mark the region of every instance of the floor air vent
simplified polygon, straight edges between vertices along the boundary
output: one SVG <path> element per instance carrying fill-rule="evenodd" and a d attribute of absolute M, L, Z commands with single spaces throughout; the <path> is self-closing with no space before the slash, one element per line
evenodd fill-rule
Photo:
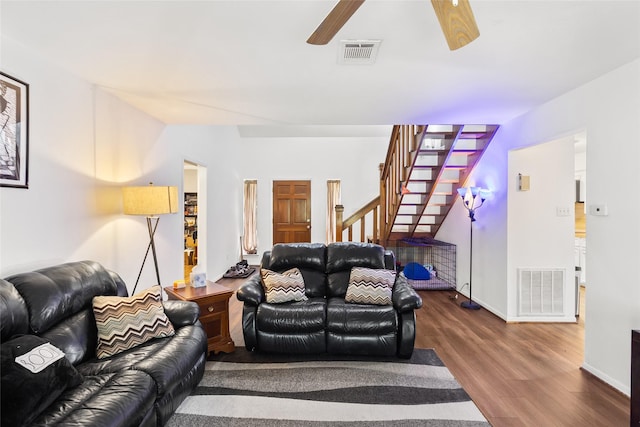
<path fill-rule="evenodd" d="M 519 309 L 519 316 L 560 316 L 564 314 L 564 303 L 565 269 L 518 269 Z"/>
<path fill-rule="evenodd" d="M 338 59 L 339 64 L 373 64 L 375 61 L 381 40 L 342 40 L 340 44 L 340 49 Z"/>

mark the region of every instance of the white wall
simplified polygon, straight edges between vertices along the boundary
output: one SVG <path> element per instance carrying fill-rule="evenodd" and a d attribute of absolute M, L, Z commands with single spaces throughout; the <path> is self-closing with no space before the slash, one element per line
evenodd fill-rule
<path fill-rule="evenodd" d="M 589 267 L 589 288 L 586 296 L 587 318 L 586 323 L 584 368 L 626 393 L 630 392 L 630 330 L 640 328 L 640 290 L 633 268 L 640 258 L 640 225 L 636 219 L 640 201 L 627 195 L 625 189 L 638 187 L 640 177 L 637 173 L 637 163 L 640 156 L 640 129 L 637 124 L 640 116 L 640 60 L 636 60 L 593 81 L 553 100 L 502 126 L 474 173 L 472 181 L 494 190 L 494 199 L 484 208 L 481 232 L 474 233 L 474 247 L 480 247 L 482 260 L 478 262 L 474 248 L 474 297 L 506 319 L 509 309 L 508 297 L 516 292 L 513 276 L 516 268 L 507 237 L 511 232 L 507 197 L 509 181 L 507 163 L 509 150 L 550 141 L 585 130 L 588 141 L 586 155 L 589 180 L 589 205 L 606 203 L 610 213 L 605 217 L 587 215 L 587 263 Z M 458 265 L 468 263 L 468 255 L 462 249 L 468 241 L 462 239 L 461 205 L 457 202 L 437 238 L 458 244 Z M 553 239 L 546 234 L 542 238 Z"/>
<path fill-rule="evenodd" d="M 122 215 L 121 187 L 125 185 L 176 185 L 183 189 L 183 163 L 184 159 L 208 166 L 209 184 L 207 194 L 210 201 L 207 218 L 211 230 L 207 233 L 207 266 L 211 278 L 218 278 L 238 257 L 241 214 L 241 182 L 234 168 L 239 136 L 236 127 L 168 126 L 48 62 L 11 40 L 2 38 L 2 67 L 4 71 L 30 84 L 29 189 L 0 188 L 0 277 L 64 262 L 92 259 L 119 273 L 132 291 L 148 242 L 145 218 Z M 183 276 L 183 223 L 181 213 L 161 216 L 156 238 L 160 274 L 164 286 Z M 155 274 L 150 253 L 137 289 L 143 289 L 155 283 Z"/>
<path fill-rule="evenodd" d="M 199 244 L 206 244 L 206 270 L 208 278 L 216 280 L 232 265 L 236 263 L 239 257 L 239 236 L 242 218 L 241 202 L 242 194 L 242 181 L 236 169 L 239 137 L 236 126 L 205 126 L 169 125 L 165 130 L 154 150 L 155 155 L 153 162 L 166 178 L 183 188 L 183 161 L 187 160 L 206 168 L 207 181 L 206 193 L 200 202 L 206 197 L 207 206 L 199 211 L 199 225 L 206 219 L 201 216 L 206 215 L 207 230 L 199 230 L 198 236 Z M 182 214 L 163 217 L 164 226 L 170 228 L 171 235 L 167 237 L 171 243 L 165 253 L 166 277 L 172 281 L 183 276 L 183 229 Z M 199 264 L 204 263 L 199 258 Z"/>
<path fill-rule="evenodd" d="M 574 172 L 574 141 L 572 137 L 520 149 L 509 152 L 508 183 L 508 265 L 515 267 L 507 270 L 508 283 L 518 284 L 517 269 L 522 268 L 559 269 L 564 271 L 564 304 L 562 316 L 525 317 L 518 314 L 518 292 L 516 287 L 509 286 L 507 321 L 556 321 L 575 322 L 574 249 L 574 231 L 575 227 L 574 212 L 575 187 Z M 529 191 L 517 191 L 517 177 L 518 173 L 530 176 L 531 186 Z M 566 215 L 561 217 L 558 213 L 558 208 L 566 210 Z"/>
<path fill-rule="evenodd" d="M 195 168 L 188 168 L 190 169 L 185 168 L 184 173 L 184 185 L 183 192 L 197 192 L 198 188 L 198 170 Z"/>
<path fill-rule="evenodd" d="M 3 277 L 12 274 L 63 262 L 87 259 L 98 260 L 109 268 L 118 270 L 129 262 L 130 255 L 124 255 L 114 243 L 120 237 L 128 234 L 129 227 L 122 218 L 120 185 L 140 172 L 142 159 L 133 152 L 123 156 L 122 147 L 133 146 L 140 152 L 146 150 L 162 130 L 163 124 L 108 95 L 84 81 L 48 63 L 13 41 L 2 38 L 2 70 L 30 84 L 29 117 L 29 189 L 0 188 L 0 273 Z"/>
<path fill-rule="evenodd" d="M 501 146 L 500 139 L 504 129 L 500 128 L 478 164 L 469 178 L 468 185 L 482 187 L 491 190 L 491 196 L 475 214 L 476 221 L 473 225 L 473 299 L 479 302 L 484 307 L 502 318 L 506 318 L 507 308 L 507 278 L 505 264 L 507 257 L 507 208 L 506 204 L 508 187 L 507 174 L 508 160 L 505 148 Z M 438 232 L 436 239 L 455 244 L 457 248 L 457 286 L 460 290 L 464 284 L 469 282 L 470 273 L 469 266 L 469 241 L 470 235 L 468 213 L 458 198 Z M 462 293 L 468 296 L 468 288 L 463 288 Z"/>
<path fill-rule="evenodd" d="M 272 245 L 272 184 L 274 180 L 311 180 L 312 222 L 311 242 L 326 242 L 326 216 L 327 180 L 338 178 L 341 182 L 341 191 L 345 218 L 359 209 L 379 194 L 379 164 L 384 161 L 388 144 L 388 137 L 353 138 L 317 138 L 283 137 L 281 138 L 243 138 L 240 145 L 240 156 L 236 161 L 238 170 L 242 179 L 258 179 L 258 256 L 246 258 L 253 262 L 259 262 L 259 258 L 265 250 L 269 250 Z M 243 190 L 239 186 L 240 196 Z"/>

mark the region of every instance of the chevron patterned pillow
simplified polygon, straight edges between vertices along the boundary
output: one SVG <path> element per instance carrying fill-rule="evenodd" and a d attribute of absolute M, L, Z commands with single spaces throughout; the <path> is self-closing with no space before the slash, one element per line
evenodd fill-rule
<path fill-rule="evenodd" d="M 130 297 L 99 296 L 93 297 L 93 308 L 98 332 L 97 357 L 101 359 L 114 355 L 155 338 L 165 337 L 174 335 L 175 331 L 164 311 L 161 300 L 161 286 L 154 286 Z"/>
<path fill-rule="evenodd" d="M 349 282 L 345 298 L 346 302 L 363 304 L 388 305 L 392 305 L 392 291 L 395 281 L 396 272 L 394 270 L 380 269 L 373 269 L 358 267 L 353 267 L 350 274 Z"/>
<path fill-rule="evenodd" d="M 265 289 L 266 299 L 268 303 L 280 303 L 294 301 L 303 301 L 307 300 L 305 292 L 305 286 L 303 276 L 298 268 L 293 268 L 282 273 L 278 273 L 267 269 L 261 269 L 261 274 L 263 285 Z"/>

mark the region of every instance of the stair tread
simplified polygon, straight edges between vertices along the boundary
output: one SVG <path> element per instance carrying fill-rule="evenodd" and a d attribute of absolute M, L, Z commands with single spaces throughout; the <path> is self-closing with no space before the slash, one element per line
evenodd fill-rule
<path fill-rule="evenodd" d="M 459 154 L 472 154 L 481 152 L 483 150 L 475 149 L 454 149 L 450 152 L 454 155 Z"/>

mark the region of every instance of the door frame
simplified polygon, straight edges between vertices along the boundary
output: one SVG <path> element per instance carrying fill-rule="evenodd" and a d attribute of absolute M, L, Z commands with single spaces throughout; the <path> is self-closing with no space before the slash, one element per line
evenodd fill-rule
<path fill-rule="evenodd" d="M 271 214 L 272 220 L 271 235 L 272 245 L 275 244 L 276 236 L 276 207 L 275 188 L 277 183 L 282 183 L 301 182 L 308 183 L 308 190 L 309 188 L 307 203 L 307 227 L 309 235 L 309 242 L 313 241 L 312 240 L 312 201 L 311 197 L 312 185 L 312 179 L 273 179 L 271 187 L 271 199 L 272 205 Z"/>

